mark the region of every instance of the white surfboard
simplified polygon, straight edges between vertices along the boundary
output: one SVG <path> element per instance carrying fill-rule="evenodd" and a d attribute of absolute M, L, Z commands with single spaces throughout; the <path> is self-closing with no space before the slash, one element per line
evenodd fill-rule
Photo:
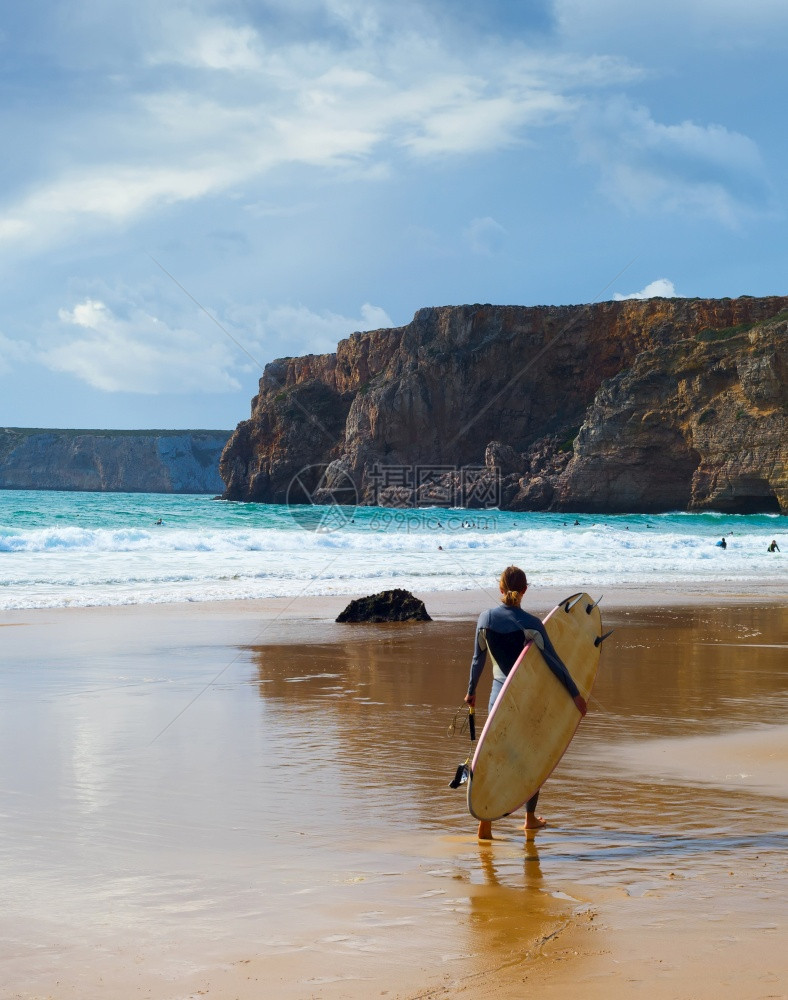
<path fill-rule="evenodd" d="M 527 644 L 508 676 L 485 724 L 472 760 L 467 792 L 469 811 L 479 820 L 495 820 L 516 811 L 538 790 L 557 765 L 570 743 L 581 719 L 580 713 L 566 689 L 551 671 L 534 642 Z M 593 599 L 586 594 L 578 594 L 566 599 L 549 613 L 543 623 L 556 651 L 568 669 L 583 697 L 588 701 L 598 669 L 601 645 L 601 615 Z"/>

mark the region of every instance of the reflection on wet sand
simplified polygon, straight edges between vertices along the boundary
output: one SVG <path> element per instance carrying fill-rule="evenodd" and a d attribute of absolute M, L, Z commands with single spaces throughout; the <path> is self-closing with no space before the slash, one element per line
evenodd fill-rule
<path fill-rule="evenodd" d="M 712 609 L 652 611 L 618 616 L 616 636 L 606 648 L 592 710 L 561 765 L 545 787 L 541 803 L 552 826 L 525 842 L 516 817 L 502 822 L 493 845 L 479 845 L 477 861 L 466 855 L 457 862 L 470 873 L 467 916 L 457 924 L 464 928 L 469 965 L 453 979 L 455 989 L 502 968 L 522 970 L 568 927 L 594 917 L 593 906 L 608 899 L 660 899 L 665 921 L 687 881 L 706 883 L 701 898 L 714 897 L 716 881 L 729 879 L 731 869 L 752 868 L 753 879 L 772 871 L 786 846 L 784 788 L 781 803 L 765 809 L 754 788 L 739 785 L 720 792 L 688 768 L 681 774 L 660 768 L 665 740 L 705 740 L 710 754 L 719 753 L 738 732 L 774 727 L 785 717 L 786 693 L 783 667 L 786 611 L 778 608 Z M 453 834 L 473 832 L 462 793 L 445 790 L 465 744 L 440 738 L 466 684 L 470 627 L 446 624 L 349 631 L 345 642 L 317 647 L 268 646 L 254 652 L 262 700 L 321 728 L 329 701 L 335 740 L 332 760 L 345 795 L 357 791 L 380 820 L 405 829 L 416 820 L 419 827 Z"/>
<path fill-rule="evenodd" d="M 265 646 L 253 651 L 262 702 L 291 736 L 301 735 L 304 748 L 327 755 L 336 771 L 384 811 L 394 807 L 396 823 L 404 801 L 410 801 L 427 827 L 468 826 L 462 791 L 446 793 L 443 788 L 470 747 L 465 737 L 444 738 L 445 729 L 464 693 L 469 657 L 469 625 L 435 622 L 431 625 L 348 627 L 344 641 L 324 644 Z M 614 755 L 634 755 L 636 746 L 648 754 L 654 739 L 711 736 L 782 723 L 788 703 L 782 666 L 784 650 L 780 645 L 750 644 L 763 633 L 784 637 L 787 615 L 783 609 L 643 612 L 632 626 L 619 617 L 617 632 L 606 647 L 590 713 L 561 765 L 544 790 L 543 804 L 562 811 L 572 805 L 589 808 L 587 820 L 595 826 L 623 818 L 620 785 L 633 783 L 609 764 Z M 658 760 L 641 767 L 626 800 L 636 826 L 639 812 L 652 810 L 655 796 L 663 799 L 665 774 L 655 774 Z M 667 807 L 678 805 L 686 789 L 673 789 Z M 731 636 L 741 640 L 731 647 Z"/>
<path fill-rule="evenodd" d="M 356 627 L 342 643 L 266 646 L 253 651 L 253 662 L 257 665 L 259 690 L 267 717 L 272 715 L 272 734 L 281 732 L 286 742 L 298 734 L 300 741 L 295 756 L 311 752 L 314 760 L 330 761 L 333 780 L 341 782 L 346 793 L 362 799 L 365 809 L 379 809 L 382 818 L 398 825 L 411 825 L 415 820 L 444 830 L 446 804 L 456 820 L 466 815 L 462 791 L 451 793 L 447 787 L 458 762 L 470 747 L 467 735 L 448 741 L 445 731 L 465 691 L 467 666 L 463 640 L 467 627 L 435 622 L 431 625 Z"/>
<path fill-rule="evenodd" d="M 479 865 L 485 883 L 475 886 L 471 893 L 467 932 L 476 951 L 481 969 L 489 972 L 490 965 L 517 967 L 537 955 L 544 942 L 551 939 L 571 918 L 576 900 L 546 885 L 535 838 L 531 837 L 525 844 L 518 843 L 515 855 L 513 842 L 508 849 L 499 850 L 503 845 L 484 844 L 479 846 Z"/>

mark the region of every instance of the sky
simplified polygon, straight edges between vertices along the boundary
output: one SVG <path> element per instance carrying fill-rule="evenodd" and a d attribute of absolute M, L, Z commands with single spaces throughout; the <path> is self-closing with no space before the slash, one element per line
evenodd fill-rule
<path fill-rule="evenodd" d="M 278 357 L 327 352 L 353 331 L 406 324 L 420 307 L 469 303 L 564 304 L 653 295 L 710 296 L 786 294 L 788 133 L 785 126 L 788 5 L 782 0 L 358 0 L 30 0 L 4 6 L 0 19 L 0 127 L 3 143 L 0 195 L 0 426 L 107 428 L 231 428 L 247 417 L 263 364 Z"/>

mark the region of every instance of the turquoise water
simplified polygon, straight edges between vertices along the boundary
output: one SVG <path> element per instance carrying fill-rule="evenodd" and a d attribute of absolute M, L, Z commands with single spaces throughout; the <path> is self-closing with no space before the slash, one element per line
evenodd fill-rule
<path fill-rule="evenodd" d="M 753 582 L 786 576 L 781 556 L 788 551 L 786 521 L 778 515 L 667 514 L 599 516 L 464 510 L 307 507 L 221 502 L 205 496 L 0 491 L 0 608 L 191 601 L 312 594 L 354 594 L 396 585 L 420 591 L 494 586 L 500 567 L 514 561 L 527 567 L 530 578 L 543 585 L 582 587 L 696 580 Z M 769 554 L 765 549 L 774 537 L 784 553 Z M 724 534 L 729 546 L 724 551 L 715 544 Z"/>

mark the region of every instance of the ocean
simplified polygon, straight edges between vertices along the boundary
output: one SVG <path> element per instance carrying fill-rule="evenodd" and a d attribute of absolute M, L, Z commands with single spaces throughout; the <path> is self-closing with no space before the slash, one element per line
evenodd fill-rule
<path fill-rule="evenodd" d="M 506 512 L 497 510 L 345 508 L 229 503 L 202 496 L 0 490 L 0 609 L 115 605 L 312 595 L 360 595 L 397 586 L 420 592 L 495 587 L 500 569 L 513 562 L 524 567 L 533 584 L 583 590 L 602 587 L 691 581 L 710 589 L 716 582 L 752 584 L 785 576 L 783 560 L 788 553 L 788 532 L 780 515 L 727 515 L 711 513 L 612 516 Z M 783 553 L 767 553 L 770 540 L 776 539 Z M 728 543 L 725 551 L 715 544 L 724 535 Z"/>

